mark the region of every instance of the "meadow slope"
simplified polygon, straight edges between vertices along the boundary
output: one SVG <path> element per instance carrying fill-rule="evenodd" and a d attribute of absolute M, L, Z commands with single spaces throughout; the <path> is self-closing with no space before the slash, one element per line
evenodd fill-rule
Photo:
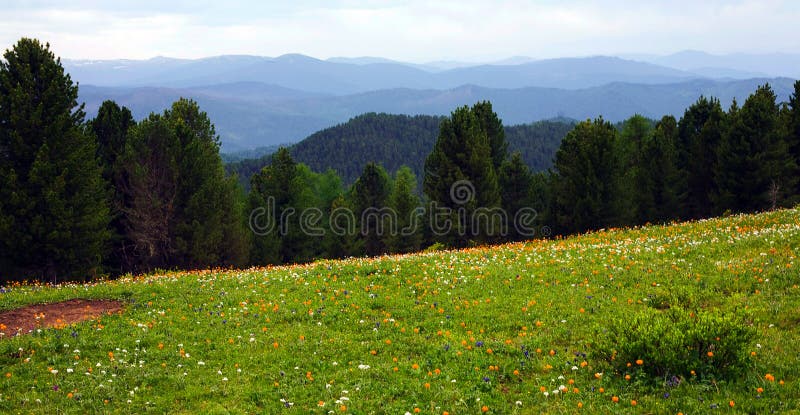
<path fill-rule="evenodd" d="M 28 304 L 80 298 L 111 298 L 126 301 L 126 312 L 64 327 L 36 329 L 32 334 L 0 339 L 0 413 L 390 413 L 394 414 L 557 413 L 783 413 L 800 411 L 800 296 L 797 255 L 800 248 L 800 209 L 679 224 L 598 232 L 572 238 L 449 251 L 235 271 L 168 272 L 85 285 L 14 285 L 0 289 L 0 311 Z M 744 362 L 724 376 L 711 371 L 723 356 L 726 339 L 717 335 L 698 358 L 703 363 L 687 373 L 647 374 L 651 360 L 642 355 L 619 368 L 615 330 L 634 321 L 633 316 L 659 315 L 670 310 L 687 310 L 687 315 L 745 313 L 741 325 L 752 334 L 741 351 Z M 647 320 L 641 320 L 632 330 L 647 330 Z"/>

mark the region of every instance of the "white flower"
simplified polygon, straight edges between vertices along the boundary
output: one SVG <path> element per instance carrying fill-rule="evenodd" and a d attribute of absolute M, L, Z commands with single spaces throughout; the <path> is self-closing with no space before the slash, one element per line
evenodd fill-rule
<path fill-rule="evenodd" d="M 366 370 L 370 369 L 370 366 L 368 365 L 361 364 L 357 367 L 362 370 Z"/>
<path fill-rule="evenodd" d="M 516 400 L 515 405 L 520 406 L 522 406 L 523 403 L 521 401 L 517 401 Z"/>
<path fill-rule="evenodd" d="M 198 361 L 197 364 L 201 366 L 203 366 L 206 364 L 202 361 Z"/>
<path fill-rule="evenodd" d="M 75 371 L 71 368 L 67 368 L 66 371 L 68 373 L 72 373 Z"/>
<path fill-rule="evenodd" d="M 549 397 L 549 393 L 545 391 L 544 393 L 543 391 L 543 394 L 546 398 Z"/>
<path fill-rule="evenodd" d="M 51 369 L 51 371 L 50 372 L 55 375 L 56 373 L 57 375 L 58 371 L 57 369 Z"/>

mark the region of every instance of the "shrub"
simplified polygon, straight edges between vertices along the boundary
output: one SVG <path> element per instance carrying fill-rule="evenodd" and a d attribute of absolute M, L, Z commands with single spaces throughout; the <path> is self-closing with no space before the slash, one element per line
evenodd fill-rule
<path fill-rule="evenodd" d="M 630 370 L 628 364 L 652 376 L 689 376 L 693 371 L 699 376 L 718 378 L 733 374 L 744 366 L 749 348 L 756 334 L 744 310 L 724 311 L 714 309 L 693 311 L 680 307 L 672 307 L 665 310 L 646 308 L 630 319 L 616 319 L 600 344 L 599 353 L 618 371 Z"/>

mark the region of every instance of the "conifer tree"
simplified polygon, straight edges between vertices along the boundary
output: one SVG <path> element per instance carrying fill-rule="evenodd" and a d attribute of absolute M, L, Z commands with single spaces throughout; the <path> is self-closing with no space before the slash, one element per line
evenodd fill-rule
<path fill-rule="evenodd" d="M 681 202 L 682 210 L 684 219 L 696 219 L 708 217 L 713 213 L 712 198 L 716 191 L 714 174 L 717 163 L 717 147 L 720 141 L 723 128 L 722 124 L 724 115 L 718 99 L 701 96 L 695 103 L 686 110 L 678 125 L 679 144 L 678 149 L 678 167 L 682 175 L 681 183 L 686 189 L 685 196 Z"/>
<path fill-rule="evenodd" d="M 77 102 L 78 90 L 50 49 L 36 40 L 23 38 L 0 59 L 0 267 L 3 271 L 1 278 L 47 279 L 54 282 L 65 278 L 85 280 L 98 274 L 107 248 L 109 215 L 107 195 L 96 153 L 97 147 L 94 137 L 83 131 L 84 110 Z"/>
<path fill-rule="evenodd" d="M 441 123 L 439 136 L 432 152 L 425 161 L 424 191 L 430 200 L 439 208 L 451 210 L 449 232 L 440 229 L 439 241 L 458 246 L 464 246 L 471 241 L 482 242 L 490 241 L 498 236 L 500 230 L 499 225 L 491 221 L 483 226 L 474 226 L 473 220 L 477 212 L 500 208 L 500 196 L 496 172 L 494 168 L 489 138 L 478 116 L 466 106 L 457 109 Z"/>
<path fill-rule="evenodd" d="M 617 131 L 612 124 L 599 118 L 593 121 L 587 120 L 578 124 L 564 139 L 556 155 L 554 166 L 556 174 L 554 186 L 555 208 L 555 218 L 560 232 L 573 233 L 617 225 L 619 221 L 619 213 L 616 209 L 619 195 L 618 188 L 619 162 L 618 156 L 615 152 L 617 136 Z"/>
<path fill-rule="evenodd" d="M 417 180 L 411 169 L 403 165 L 396 173 L 393 187 L 388 199 L 388 205 L 393 211 L 397 221 L 396 225 L 386 240 L 388 251 L 394 253 L 405 253 L 419 250 L 422 243 L 421 222 L 417 214 L 416 210 L 421 204 L 416 192 Z"/>
<path fill-rule="evenodd" d="M 119 274 L 131 269 L 134 265 L 130 250 L 133 244 L 126 236 L 123 218 L 123 210 L 126 203 L 121 190 L 124 183 L 123 171 L 120 165 L 121 158 L 124 154 L 129 130 L 134 126 L 135 122 L 129 109 L 125 107 L 121 107 L 113 101 L 104 101 L 101 105 L 95 118 L 88 122 L 88 130 L 96 139 L 98 144 L 97 153 L 103 172 L 103 178 L 109 187 L 110 195 L 111 221 L 110 225 L 111 239 L 111 248 L 105 264 L 109 271 Z"/>
<path fill-rule="evenodd" d="M 512 156 L 501 165 L 499 176 L 499 184 L 501 195 L 501 205 L 508 219 L 507 238 L 514 240 L 522 239 L 523 235 L 514 223 L 515 218 L 522 208 L 531 207 L 533 203 L 531 194 L 532 188 L 532 176 L 527 166 L 524 162 L 519 152 L 515 152 Z"/>
<path fill-rule="evenodd" d="M 392 213 L 388 205 L 392 186 L 389 176 L 382 167 L 374 163 L 367 163 L 361 175 L 353 186 L 353 199 L 356 217 L 358 218 L 359 227 L 364 243 L 364 253 L 372 257 L 387 252 L 386 241 L 387 237 L 396 231 L 397 219 Z"/>
<path fill-rule="evenodd" d="M 288 224 L 292 217 L 287 215 L 293 210 L 297 199 L 294 187 L 297 175 L 297 165 L 286 148 L 281 147 L 277 152 L 273 154 L 271 163 L 251 178 L 250 211 L 254 212 L 258 209 L 265 209 L 262 216 L 256 217 L 251 214 L 251 226 L 263 227 L 263 229 L 254 229 L 258 234 L 254 237 L 253 250 L 251 254 L 252 261 L 257 264 L 272 264 L 281 263 L 292 258 L 285 257 L 287 250 L 282 243 L 283 236 L 287 234 Z M 256 219 L 260 223 L 253 223 Z"/>

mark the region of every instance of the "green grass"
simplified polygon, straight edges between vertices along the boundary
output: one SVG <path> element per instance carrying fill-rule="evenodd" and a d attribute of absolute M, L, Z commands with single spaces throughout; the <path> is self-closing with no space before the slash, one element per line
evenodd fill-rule
<path fill-rule="evenodd" d="M 78 298 L 119 298 L 129 303 L 125 313 L 60 329 L 42 329 L 33 334 L 0 340 L 0 412 L 5 413 L 338 413 L 375 413 L 474 414 L 486 409 L 491 413 L 783 413 L 800 411 L 800 262 L 800 210 L 785 211 L 641 229 L 607 231 L 556 241 L 538 241 L 458 251 L 321 262 L 308 265 L 234 271 L 171 272 L 86 285 L 14 286 L 0 296 L 0 311 L 28 304 Z M 677 306 L 708 312 L 747 311 L 755 338 L 747 347 L 745 364 L 732 376 L 711 377 L 699 366 L 694 374 L 679 374 L 677 381 L 645 374 L 648 361 L 615 371 L 619 365 L 600 352 L 602 344 L 613 344 L 611 324 L 625 324 L 644 309 Z"/>

